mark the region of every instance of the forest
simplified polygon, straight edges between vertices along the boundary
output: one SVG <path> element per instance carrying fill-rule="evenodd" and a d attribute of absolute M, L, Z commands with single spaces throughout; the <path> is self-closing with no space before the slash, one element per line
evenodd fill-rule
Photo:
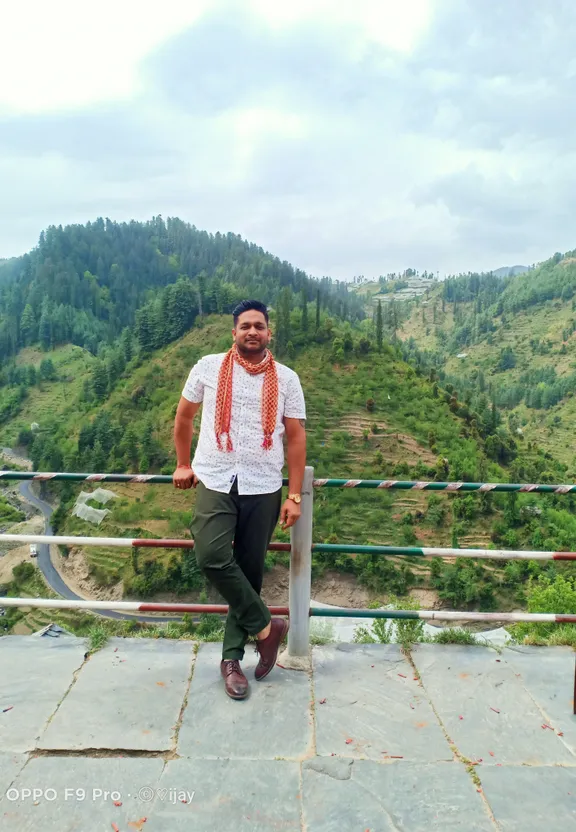
<path fill-rule="evenodd" d="M 517 370 L 516 350 L 508 344 L 498 345 L 498 365 L 460 376 L 445 369 L 450 350 L 459 350 L 464 326 L 481 338 L 499 333 L 498 309 L 531 295 L 514 287 L 516 279 L 532 280 L 537 271 L 513 278 L 473 275 L 453 278 L 432 291 L 426 305 L 378 304 L 372 318 L 361 298 L 336 281 L 312 279 L 233 235 L 207 235 L 177 220 L 155 219 L 149 223 L 116 224 L 100 220 L 86 226 L 47 229 L 34 252 L 0 266 L 0 330 L 5 350 L 0 368 L 0 423 L 3 443 L 25 449 L 36 470 L 67 470 L 171 473 L 175 462 L 170 433 L 180 390 L 191 365 L 205 353 L 225 350 L 230 342 L 230 308 L 245 295 L 257 296 L 271 305 L 274 355 L 300 373 L 308 405 L 308 459 L 318 476 L 485 481 L 565 482 L 573 474 L 568 464 L 534 441 L 525 441 L 503 405 L 499 376 Z M 571 548 L 576 527 L 575 498 L 525 494 L 440 495 L 326 491 L 316 494 L 314 542 L 560 549 Z M 496 562 L 495 566 L 466 559 L 415 564 L 403 558 L 315 554 L 314 577 L 331 570 L 349 574 L 375 594 L 404 594 L 420 586 L 434 589 L 441 603 L 454 608 L 506 609 L 525 604 L 531 579 L 571 580 L 572 566 L 550 562 Z M 181 594 L 206 591 L 189 551 L 147 554 L 91 549 L 85 553 L 93 581 L 106 588 L 122 580 L 125 596 L 152 597 L 161 591 Z M 103 534 L 140 537 L 188 535 L 192 505 L 161 488 L 150 487 L 143 492 L 122 491 L 102 527 Z M 76 535 L 93 533 L 87 523 L 71 515 L 79 487 L 53 484 L 50 494 L 59 504 L 53 519 L 55 530 Z M 571 378 L 544 367 L 523 370 L 516 387 L 541 390 Z M 556 274 L 571 275 L 562 258 L 548 267 L 556 291 L 565 292 Z M 416 336 L 435 327 L 440 330 L 435 349 Z M 268 555 L 267 569 L 286 563 L 282 553 Z M 439 350 L 443 325 L 451 327 L 445 350 Z M 4 500 L 5 521 L 15 518 Z"/>
<path fill-rule="evenodd" d="M 463 400 L 478 413 L 486 413 L 491 409 L 501 411 L 503 418 L 511 418 L 514 430 L 531 420 L 530 411 L 549 411 L 574 396 L 576 389 L 576 355 L 574 334 L 576 330 L 576 252 L 558 253 L 534 269 L 513 277 L 500 278 L 490 274 L 468 274 L 447 279 L 429 298 L 425 307 L 406 311 L 411 321 L 402 335 L 404 357 L 428 372 L 432 372 L 447 386 L 456 389 Z M 528 410 L 528 415 L 509 413 L 521 405 Z"/>
<path fill-rule="evenodd" d="M 38 343 L 45 352 L 65 342 L 81 346 L 94 354 L 124 334 L 125 341 L 133 334 L 145 349 L 155 349 L 179 337 L 191 326 L 198 315 L 229 312 L 240 299 L 252 295 L 273 306 L 285 286 L 297 293 L 304 291 L 310 301 L 320 290 L 325 308 L 353 321 L 364 315 L 362 302 L 347 290 L 347 284 L 329 279 L 313 280 L 304 273 L 234 234 L 208 234 L 178 219 L 157 217 L 147 222 L 118 223 L 100 218 L 86 225 L 52 226 L 41 233 L 37 247 L 24 256 L 0 263 L 0 366 L 24 347 Z"/>

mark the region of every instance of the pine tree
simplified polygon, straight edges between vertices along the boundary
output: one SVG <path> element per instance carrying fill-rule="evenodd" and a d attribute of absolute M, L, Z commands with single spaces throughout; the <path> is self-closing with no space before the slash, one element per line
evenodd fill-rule
<path fill-rule="evenodd" d="M 308 333 L 308 304 L 306 291 L 303 287 L 301 295 L 301 306 L 302 310 L 301 327 L 303 333 L 306 334 Z"/>
<path fill-rule="evenodd" d="M 140 348 L 145 355 L 153 350 L 153 335 L 151 318 L 149 305 L 146 305 L 136 312 L 136 322 L 135 329 Z"/>
<path fill-rule="evenodd" d="M 376 319 L 376 332 L 377 346 L 379 351 L 383 350 L 382 349 L 383 343 L 383 324 L 382 307 L 381 302 L 379 299 L 377 304 Z"/>
<path fill-rule="evenodd" d="M 50 318 L 46 307 L 44 307 L 40 320 L 39 329 L 39 339 L 41 348 L 46 351 L 50 349 L 52 345 L 52 327 Z"/>
<path fill-rule="evenodd" d="M 199 314 L 201 317 L 204 313 L 204 302 L 206 291 L 206 273 L 202 270 L 197 276 L 198 285 L 197 292 Z"/>
<path fill-rule="evenodd" d="M 282 291 L 279 299 L 277 311 L 277 321 L 276 348 L 279 355 L 283 355 L 286 351 L 288 342 L 291 340 L 290 323 L 291 305 L 291 292 L 290 288 L 286 286 Z"/>
<path fill-rule="evenodd" d="M 94 423 L 94 428 L 95 444 L 99 442 L 105 454 L 109 454 L 115 445 L 115 432 L 113 429 L 109 413 L 105 410 L 101 410 Z"/>
<path fill-rule="evenodd" d="M 390 328 L 391 326 L 393 340 L 395 340 L 397 331 L 398 321 L 395 301 L 392 301 L 389 306 L 390 306 L 389 315 L 390 313 Z"/>
<path fill-rule="evenodd" d="M 317 333 L 320 329 L 321 321 L 321 299 L 320 292 L 318 289 L 316 297 L 316 320 L 315 327 Z"/>
<path fill-rule="evenodd" d="M 121 447 L 130 468 L 134 468 L 138 462 L 138 448 L 137 437 L 133 427 L 130 423 L 126 429 L 121 445 Z"/>
<path fill-rule="evenodd" d="M 289 286 L 285 286 L 281 295 L 281 301 L 283 309 L 283 317 L 287 344 L 291 340 L 291 319 L 292 297 L 292 292 Z"/>
<path fill-rule="evenodd" d="M 148 456 L 144 450 L 140 456 L 139 467 L 139 472 L 144 473 L 148 473 L 150 466 L 150 460 Z"/>
<path fill-rule="evenodd" d="M 33 309 L 30 304 L 26 304 L 20 322 L 20 330 L 22 342 L 24 346 L 30 345 L 35 340 L 36 328 L 36 323 Z"/>
<path fill-rule="evenodd" d="M 56 373 L 54 365 L 51 359 L 47 358 L 42 360 L 39 371 L 40 378 L 46 380 L 52 380 L 56 379 Z"/>
<path fill-rule="evenodd" d="M 93 473 L 101 473 L 106 471 L 107 457 L 101 445 L 98 441 L 95 442 L 93 451 L 91 455 L 91 464 Z"/>
<path fill-rule="evenodd" d="M 121 347 L 124 357 L 126 364 L 128 364 L 132 359 L 133 355 L 133 351 L 132 332 L 128 327 L 123 330 L 121 341 Z"/>
<path fill-rule="evenodd" d="M 97 361 L 94 366 L 92 372 L 92 387 L 94 394 L 98 400 L 103 400 L 108 392 L 108 375 L 106 367 L 102 361 Z"/>

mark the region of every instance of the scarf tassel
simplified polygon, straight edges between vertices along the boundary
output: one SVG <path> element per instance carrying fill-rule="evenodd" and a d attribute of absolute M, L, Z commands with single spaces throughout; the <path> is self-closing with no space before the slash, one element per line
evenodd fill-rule
<path fill-rule="evenodd" d="M 273 443 L 271 434 L 266 434 L 262 445 L 263 449 L 268 450 L 272 449 Z"/>
<path fill-rule="evenodd" d="M 231 438 L 229 434 L 226 434 L 226 452 L 233 452 L 233 447 Z M 217 444 L 218 450 L 223 451 L 222 440 L 220 434 L 217 437 Z"/>

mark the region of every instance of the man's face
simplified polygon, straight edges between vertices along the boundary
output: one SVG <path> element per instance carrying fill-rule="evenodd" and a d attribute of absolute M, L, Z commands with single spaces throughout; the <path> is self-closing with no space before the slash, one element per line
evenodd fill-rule
<path fill-rule="evenodd" d="M 250 354 L 256 354 L 264 351 L 271 339 L 271 333 L 263 313 L 255 310 L 250 310 L 240 314 L 236 327 L 232 332 L 235 343 L 241 353 Z"/>

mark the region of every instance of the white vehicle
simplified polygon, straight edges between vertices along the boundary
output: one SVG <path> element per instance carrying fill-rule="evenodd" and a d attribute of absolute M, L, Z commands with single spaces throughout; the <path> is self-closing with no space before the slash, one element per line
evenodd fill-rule
<path fill-rule="evenodd" d="M 37 557 L 38 553 L 38 549 L 36 544 L 32 544 L 30 547 L 30 556 L 33 557 Z"/>

